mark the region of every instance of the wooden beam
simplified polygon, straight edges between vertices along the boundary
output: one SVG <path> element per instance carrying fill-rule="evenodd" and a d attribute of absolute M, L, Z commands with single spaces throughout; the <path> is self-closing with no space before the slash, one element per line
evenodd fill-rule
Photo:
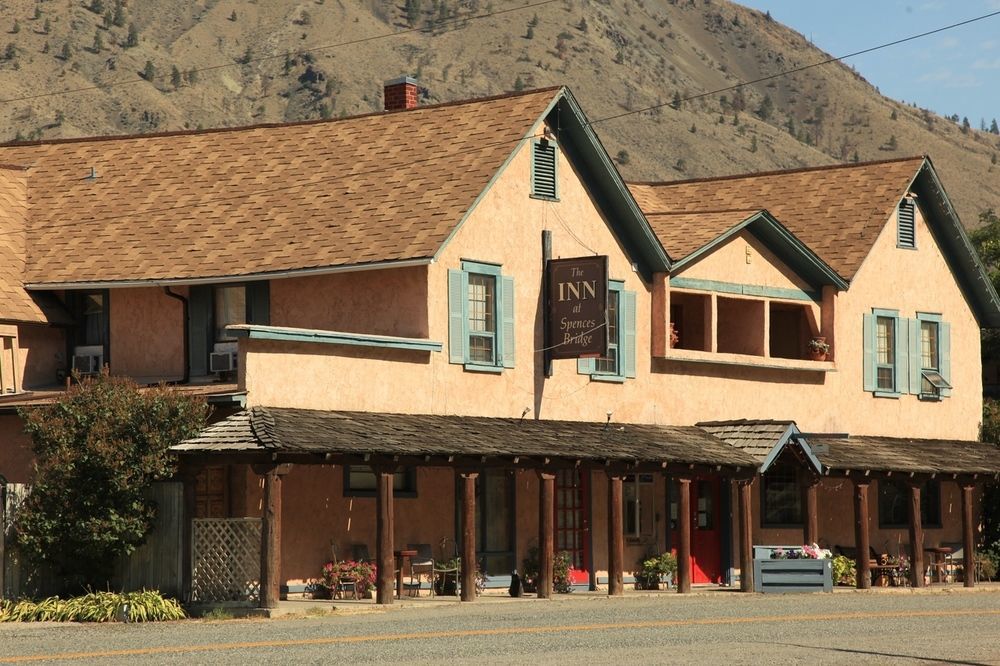
<path fill-rule="evenodd" d="M 189 603 L 192 599 L 193 565 L 192 556 L 193 520 L 196 516 L 196 470 L 189 465 L 182 464 L 178 475 L 183 485 L 183 505 L 181 538 L 182 598 Z"/>
<path fill-rule="evenodd" d="M 871 585 L 871 580 L 869 550 L 869 521 L 868 498 L 869 482 L 867 478 L 862 477 L 855 480 L 854 493 L 856 568 L 856 588 L 861 589 L 869 589 Z"/>
<path fill-rule="evenodd" d="M 964 586 L 970 588 L 974 586 L 975 580 L 975 540 L 974 535 L 975 525 L 973 521 L 973 499 L 974 485 L 963 483 L 961 487 L 962 516 L 963 528 L 963 552 Z"/>
<path fill-rule="evenodd" d="M 738 491 L 739 531 L 739 550 L 741 573 L 741 592 L 754 592 L 754 580 L 752 538 L 752 480 L 747 479 L 737 481 Z"/>
<path fill-rule="evenodd" d="M 539 498 L 539 578 L 537 586 L 537 598 L 551 598 L 553 589 L 554 530 L 555 473 L 538 471 L 540 481 Z"/>
<path fill-rule="evenodd" d="M 691 479 L 682 477 L 677 479 L 679 495 L 678 520 L 679 543 L 678 548 L 678 576 L 677 589 L 678 593 L 689 593 L 691 589 L 691 561 L 690 557 L 691 535 Z"/>
<path fill-rule="evenodd" d="M 277 466 L 272 466 L 264 475 L 263 507 L 261 529 L 260 578 L 259 608 L 276 608 L 280 597 L 281 549 L 281 513 L 282 477 Z"/>
<path fill-rule="evenodd" d="M 921 588 L 925 586 L 924 570 L 923 533 L 921 514 L 921 484 L 910 480 L 907 484 L 909 492 L 908 512 L 909 526 L 909 536 L 911 551 L 911 585 L 915 588 Z"/>
<path fill-rule="evenodd" d="M 476 480 L 479 473 L 471 472 L 464 472 L 460 474 L 462 481 L 462 544 L 461 568 L 462 574 L 461 602 L 470 602 L 476 600 L 476 578 L 477 566 L 475 521 L 476 505 Z"/>
<path fill-rule="evenodd" d="M 817 500 L 819 480 L 811 478 L 806 482 L 804 490 L 804 504 L 805 510 L 804 533 L 804 543 L 810 545 L 819 542 L 818 525 L 818 507 Z"/>
<path fill-rule="evenodd" d="M 394 468 L 383 466 L 373 467 L 376 480 L 376 554 L 377 566 L 376 589 L 376 603 L 384 605 L 393 604 L 395 583 L 394 522 L 393 490 Z"/>
<path fill-rule="evenodd" d="M 623 576 L 624 542 L 623 531 L 623 476 L 609 473 L 608 478 L 609 487 L 608 494 L 608 547 L 609 551 L 608 560 L 608 596 L 622 596 L 624 591 Z"/>

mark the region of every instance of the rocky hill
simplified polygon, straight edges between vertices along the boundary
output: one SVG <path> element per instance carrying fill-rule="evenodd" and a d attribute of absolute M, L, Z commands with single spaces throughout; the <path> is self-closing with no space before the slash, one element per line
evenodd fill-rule
<path fill-rule="evenodd" d="M 7 140 L 164 131 L 347 115 L 381 109 L 381 81 L 405 73 L 418 77 L 428 102 L 455 100 L 521 88 L 565 84 L 571 87 L 627 179 L 664 180 L 927 153 L 932 157 L 965 223 L 974 225 L 981 210 L 1000 207 L 1000 135 L 969 128 L 928 111 L 886 98 L 848 66 L 833 64 L 695 100 L 674 102 L 827 58 L 802 36 L 759 12 L 722 0 L 558 0 L 512 12 L 521 2 L 470 0 L 3 0 L 0 31 L 0 136 Z M 660 108 L 608 120 L 602 119 L 656 105 Z M 427 30 L 378 38 L 415 27 Z"/>

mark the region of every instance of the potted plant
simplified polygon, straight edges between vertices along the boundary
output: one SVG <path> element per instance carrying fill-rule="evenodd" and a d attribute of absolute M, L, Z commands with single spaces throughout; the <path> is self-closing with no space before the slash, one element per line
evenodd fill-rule
<path fill-rule="evenodd" d="M 436 560 L 434 567 L 436 571 L 433 583 L 436 594 L 440 596 L 456 596 L 458 588 L 458 574 L 460 570 L 461 561 L 458 557 L 445 560 Z"/>
<path fill-rule="evenodd" d="M 633 573 L 635 580 L 635 586 L 637 590 L 654 590 L 659 589 L 661 584 L 667 584 L 665 577 L 673 577 L 677 569 L 677 561 L 675 556 L 668 551 L 658 556 L 652 556 L 642 561 L 640 569 Z"/>
<path fill-rule="evenodd" d="M 826 342 L 826 338 L 822 336 L 816 336 L 811 339 L 807 345 L 810 359 L 816 361 L 826 361 L 831 346 Z"/>
<path fill-rule="evenodd" d="M 537 592 L 537 583 L 539 572 L 539 553 L 538 548 L 533 546 L 528 548 L 526 556 L 522 561 L 522 579 L 523 591 L 526 593 L 533 593 Z"/>
<path fill-rule="evenodd" d="M 555 554 L 553 561 L 553 590 L 560 593 L 567 593 L 572 592 L 572 557 L 569 552 L 562 551 Z M 523 591 L 527 593 L 536 593 L 540 568 L 539 557 L 539 551 L 537 547 L 529 547 L 526 556 L 522 561 L 522 579 Z"/>
<path fill-rule="evenodd" d="M 680 338 L 674 322 L 669 322 L 669 332 L 670 348 L 674 348 L 678 346 Z"/>

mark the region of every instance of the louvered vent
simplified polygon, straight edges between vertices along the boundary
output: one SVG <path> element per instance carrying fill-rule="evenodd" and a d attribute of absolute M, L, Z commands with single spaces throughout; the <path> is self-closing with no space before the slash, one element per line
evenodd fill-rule
<path fill-rule="evenodd" d="M 898 247 L 907 248 L 915 248 L 915 205 L 912 199 L 905 198 L 899 203 L 898 214 L 898 230 L 897 241 Z"/>
<path fill-rule="evenodd" d="M 546 139 L 533 143 L 532 162 L 532 196 L 553 199 L 557 199 L 556 176 L 556 145 Z"/>

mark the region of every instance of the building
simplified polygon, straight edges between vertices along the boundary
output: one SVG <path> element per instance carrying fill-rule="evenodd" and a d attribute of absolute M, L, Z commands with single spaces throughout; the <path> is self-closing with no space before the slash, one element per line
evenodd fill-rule
<path fill-rule="evenodd" d="M 864 551 L 960 543 L 972 527 L 978 483 L 1000 471 L 1000 455 L 976 441 L 982 406 L 979 328 L 1000 325 L 997 299 L 927 158 L 677 183 L 624 184 L 569 89 L 556 88 L 414 109 L 415 81 L 403 79 L 388 83 L 384 97 L 404 108 L 332 121 L 20 145 L 2 148 L 7 269 L 0 277 L 8 302 L 5 347 L 15 361 L 0 408 L 0 471 L 12 480 L 29 480 L 30 460 L 14 407 L 50 399 L 70 367 L 172 382 L 219 405 L 218 420 L 197 439 L 178 446 L 192 516 L 263 516 L 263 603 L 317 575 L 334 542 L 342 554 L 355 545 L 375 551 L 382 566 L 379 600 L 388 602 L 393 553 L 402 544 L 455 544 L 499 580 L 538 546 L 543 572 L 554 550 L 567 551 L 589 582 L 620 591 L 623 574 L 649 553 L 675 548 L 681 556 L 680 584 L 749 581 L 750 544 L 813 541 Z M 583 280 L 560 294 L 607 298 L 598 320 L 560 319 L 548 333 L 545 259 L 606 257 L 606 285 Z M 565 345 L 607 332 L 606 352 L 599 358 L 558 358 Z M 928 505 L 924 521 L 901 519 L 909 502 Z M 809 358 L 809 343 L 819 337 L 830 347 L 824 360 Z M 851 514 L 867 526 L 868 487 L 873 479 L 871 528 L 855 530 Z"/>

